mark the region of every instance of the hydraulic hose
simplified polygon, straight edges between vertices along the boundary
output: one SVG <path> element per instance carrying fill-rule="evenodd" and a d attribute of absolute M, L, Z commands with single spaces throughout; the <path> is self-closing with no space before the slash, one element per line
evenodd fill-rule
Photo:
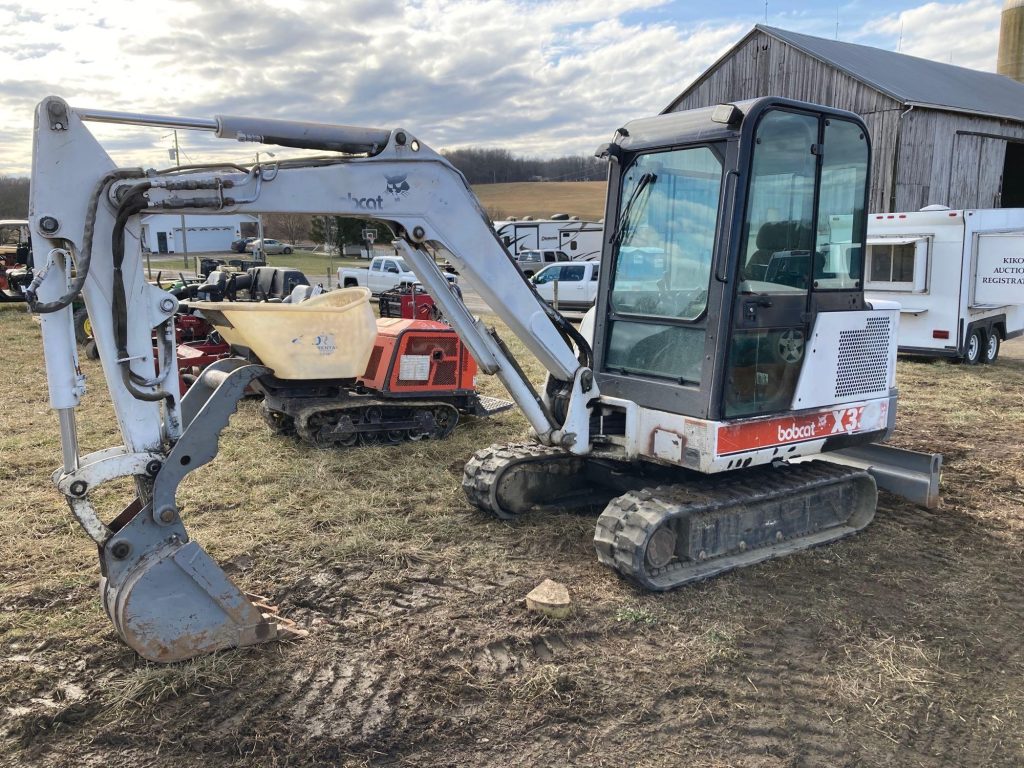
<path fill-rule="evenodd" d="M 137 383 L 146 386 L 154 386 L 160 380 L 150 381 L 143 379 L 132 372 L 127 347 L 128 332 L 127 321 L 127 301 L 122 268 L 125 250 L 125 228 L 130 217 L 146 209 L 149 205 L 143 194 L 152 186 L 148 181 L 132 186 L 122 201 L 118 209 L 111 237 L 111 248 L 113 268 L 113 286 L 111 306 L 113 327 L 115 333 L 116 355 L 124 386 L 133 397 L 140 400 L 155 402 L 166 399 L 172 401 L 172 395 L 165 392 L 148 392 L 138 388 Z"/>
<path fill-rule="evenodd" d="M 46 302 L 36 301 L 34 291 L 27 292 L 26 299 L 31 311 L 42 314 L 56 312 L 69 306 L 80 294 L 89 273 L 98 204 L 108 184 L 120 179 L 144 176 L 144 171 L 140 168 L 131 168 L 112 171 L 104 175 L 95 187 L 89 202 L 86 217 L 81 251 L 76 261 L 76 273 L 67 292 L 57 300 Z"/>

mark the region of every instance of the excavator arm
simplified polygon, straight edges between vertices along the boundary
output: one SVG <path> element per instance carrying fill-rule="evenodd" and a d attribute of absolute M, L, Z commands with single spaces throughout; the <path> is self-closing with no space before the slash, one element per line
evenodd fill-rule
<path fill-rule="evenodd" d="M 141 214 L 310 213 L 382 220 L 398 234 L 395 245 L 468 347 L 482 370 L 499 378 L 522 409 L 540 442 L 582 456 L 590 451 L 588 404 L 599 395 L 592 375 L 589 344 L 536 294 L 504 249 L 463 176 L 451 164 L 407 132 L 235 117 L 204 120 L 74 109 L 54 96 L 38 105 L 35 125 L 30 217 L 38 270 L 28 293 L 31 308 L 41 316 L 50 400 L 60 419 L 63 464 L 54 479 L 81 525 L 100 547 L 103 603 L 122 637 L 145 658 L 168 661 L 274 638 L 283 624 L 235 587 L 215 562 L 187 534 L 178 513 L 175 492 L 185 474 L 215 458 L 219 435 L 249 382 L 268 370 L 232 359 L 213 365 L 182 399 L 178 391 L 173 324 L 178 299 L 144 280 L 138 219 Z M 244 167 L 228 163 L 157 171 L 117 167 L 85 125 L 89 121 L 210 131 L 225 139 L 322 150 L 339 154 Z M 79 294 L 84 298 L 124 445 L 87 455 L 79 454 L 74 412 L 86 387 L 77 357 L 71 303 Z M 550 373 L 548 387 L 538 394 L 501 340 L 466 310 L 425 248 L 443 248 L 462 275 Z M 123 476 L 134 478 L 138 496 L 113 521 L 103 522 L 89 498 L 99 484 Z"/>

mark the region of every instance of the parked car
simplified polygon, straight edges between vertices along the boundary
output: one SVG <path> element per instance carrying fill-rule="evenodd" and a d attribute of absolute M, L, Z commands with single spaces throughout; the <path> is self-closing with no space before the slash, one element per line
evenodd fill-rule
<path fill-rule="evenodd" d="M 244 247 L 246 251 L 254 251 L 258 249 L 265 254 L 290 254 L 294 251 L 291 246 L 274 239 L 264 238 L 262 241 L 258 239 L 253 240 Z"/>
<path fill-rule="evenodd" d="M 587 310 L 596 302 L 600 263 L 595 261 L 564 264 L 553 264 L 543 268 L 532 277 L 531 281 L 542 298 L 550 303 L 554 302 L 554 284 L 558 282 L 558 309 L 563 310 Z"/>
<path fill-rule="evenodd" d="M 242 253 L 246 251 L 246 246 L 257 238 L 249 237 L 234 240 L 229 247 L 233 252 Z"/>
<path fill-rule="evenodd" d="M 343 287 L 363 286 L 368 288 L 375 295 L 402 285 L 418 285 L 418 279 L 400 257 L 375 257 L 368 268 L 352 268 L 344 267 L 338 269 L 338 283 Z M 445 276 L 451 286 L 457 285 L 457 277 L 450 273 L 445 273 Z M 456 287 L 455 294 L 461 296 L 461 291 Z"/>
<path fill-rule="evenodd" d="M 570 257 L 564 252 L 559 250 L 523 250 L 514 255 L 517 265 L 527 277 L 531 277 L 542 269 L 544 265 L 559 262 L 571 261 Z"/>

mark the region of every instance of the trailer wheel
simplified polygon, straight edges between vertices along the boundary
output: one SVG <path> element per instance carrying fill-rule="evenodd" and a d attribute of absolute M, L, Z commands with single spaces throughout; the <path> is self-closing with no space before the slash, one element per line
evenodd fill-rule
<path fill-rule="evenodd" d="M 1000 349 L 1001 343 L 999 331 L 995 328 L 991 328 L 988 334 L 986 344 L 984 345 L 982 362 L 988 364 L 993 363 L 997 360 Z"/>
<path fill-rule="evenodd" d="M 969 335 L 967 341 L 963 361 L 969 365 L 977 365 L 982 360 L 984 346 L 981 329 L 973 329 Z"/>

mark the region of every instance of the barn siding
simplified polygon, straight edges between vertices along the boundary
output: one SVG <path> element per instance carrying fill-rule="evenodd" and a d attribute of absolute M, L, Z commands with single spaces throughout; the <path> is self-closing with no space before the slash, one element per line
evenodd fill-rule
<path fill-rule="evenodd" d="M 668 108 L 671 112 L 770 95 L 791 98 L 829 105 L 858 113 L 866 121 L 872 141 L 873 156 L 869 207 L 873 211 L 895 211 L 916 210 L 930 204 L 944 204 L 953 207 L 997 207 L 1007 138 L 1024 141 L 1024 124 L 917 107 L 907 112 L 905 105 L 874 88 L 760 30 L 755 30 L 718 64 L 703 75 Z M 893 161 L 899 146 L 898 163 Z"/>

